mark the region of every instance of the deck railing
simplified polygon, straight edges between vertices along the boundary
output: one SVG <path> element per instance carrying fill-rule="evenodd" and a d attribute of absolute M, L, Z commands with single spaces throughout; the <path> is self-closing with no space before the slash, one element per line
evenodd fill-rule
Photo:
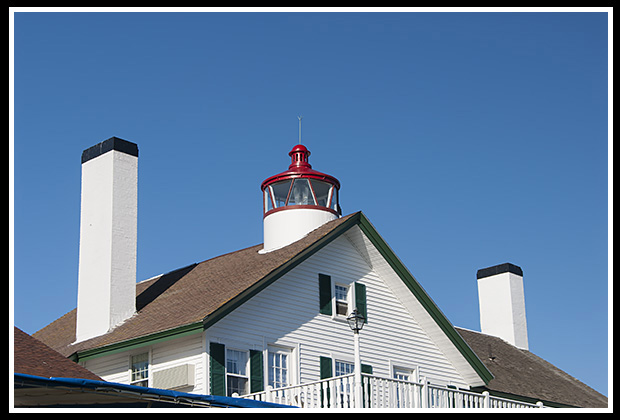
<path fill-rule="evenodd" d="M 534 404 L 492 396 L 487 392 L 479 393 L 428 384 L 424 377 L 420 383 L 374 376 L 367 374 L 362 374 L 362 401 L 355 401 L 354 384 L 354 374 L 350 374 L 307 383 L 268 390 L 241 396 L 250 399 L 307 408 L 543 408 L 542 402 Z"/>

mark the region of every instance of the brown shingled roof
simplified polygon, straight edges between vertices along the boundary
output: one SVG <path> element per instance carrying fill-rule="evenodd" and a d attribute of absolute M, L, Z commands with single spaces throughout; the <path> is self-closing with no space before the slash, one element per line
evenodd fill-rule
<path fill-rule="evenodd" d="M 136 287 L 137 312 L 130 318 L 107 333 L 97 337 L 74 344 L 76 315 L 75 309 L 34 334 L 34 336 L 67 357 L 74 353 L 109 345 L 204 321 L 220 308 L 257 286 L 260 281 L 279 269 L 302 252 L 306 252 L 322 238 L 336 231 L 360 213 L 355 213 L 327 223 L 313 231 L 300 240 L 280 249 L 264 254 L 257 252 L 262 249 L 262 244 L 223 255 L 179 269 L 164 275 L 138 283 Z"/>
<path fill-rule="evenodd" d="M 14 326 L 14 372 L 43 377 L 47 378 L 54 377 L 75 378 L 97 380 L 102 380 L 100 377 L 83 367 L 66 358 L 40 341 L 32 337 L 18 328 Z"/>
<path fill-rule="evenodd" d="M 578 407 L 608 407 L 608 398 L 541 358 L 526 350 L 520 349 L 497 337 L 461 328 L 455 328 L 494 376 L 486 387 L 491 393 L 500 396 L 504 394 L 508 396 L 522 396 L 536 401 L 551 402 Z"/>

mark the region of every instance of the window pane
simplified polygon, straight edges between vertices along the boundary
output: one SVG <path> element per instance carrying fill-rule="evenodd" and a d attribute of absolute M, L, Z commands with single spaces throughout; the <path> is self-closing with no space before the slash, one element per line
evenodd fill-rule
<path fill-rule="evenodd" d="M 311 192 L 309 183 L 307 179 L 295 179 L 294 182 L 289 200 L 288 205 L 315 205 L 314 199 Z"/>
<path fill-rule="evenodd" d="M 288 373 L 287 362 L 288 354 L 279 352 L 272 352 L 270 351 L 268 355 L 268 360 L 269 364 L 268 366 L 269 376 L 268 374 L 269 385 L 275 388 L 283 387 L 289 385 L 288 380 Z"/>
<path fill-rule="evenodd" d="M 411 371 L 394 367 L 394 379 L 408 381 L 410 381 L 411 375 Z"/>
<path fill-rule="evenodd" d="M 227 349 L 227 373 L 242 375 L 246 375 L 247 353 L 239 351 Z"/>
<path fill-rule="evenodd" d="M 331 184 L 313 179 L 310 181 L 316 197 L 317 205 L 327 207 L 328 205 L 329 193 L 331 186 Z"/>
<path fill-rule="evenodd" d="M 336 311 L 336 315 L 348 315 L 348 287 L 336 284 L 335 287 Z"/>
<path fill-rule="evenodd" d="M 278 207 L 284 206 L 287 198 L 291 183 L 291 180 L 288 180 L 275 183 L 270 186 L 273 192 L 275 201 L 275 206 Z"/>
<path fill-rule="evenodd" d="M 131 364 L 132 362 L 131 371 L 131 384 L 139 386 L 148 386 L 148 353 L 144 353 L 132 357 Z"/>
<path fill-rule="evenodd" d="M 341 376 L 349 374 L 354 372 L 354 364 L 335 360 L 335 365 L 335 376 Z"/>
<path fill-rule="evenodd" d="M 340 300 L 347 301 L 348 287 L 340 285 L 335 285 L 335 296 L 337 300 Z"/>
<path fill-rule="evenodd" d="M 248 382 L 247 378 L 232 376 L 227 376 L 227 396 L 232 396 L 234 392 L 240 395 L 244 395 L 248 393 L 247 390 L 247 382 Z"/>

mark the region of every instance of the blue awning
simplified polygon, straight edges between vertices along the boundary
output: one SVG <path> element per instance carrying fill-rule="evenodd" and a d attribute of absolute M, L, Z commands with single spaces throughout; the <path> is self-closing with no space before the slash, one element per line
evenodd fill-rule
<path fill-rule="evenodd" d="M 19 373 L 14 373 L 15 407 L 30 407 L 59 405 L 66 406 L 94 406 L 102 404 L 108 406 L 116 404 L 128 404 L 140 402 L 152 402 L 163 403 L 171 406 L 245 408 L 293 408 L 290 406 L 239 398 L 196 394 L 103 381 L 85 379 L 52 377 L 48 378 Z"/>

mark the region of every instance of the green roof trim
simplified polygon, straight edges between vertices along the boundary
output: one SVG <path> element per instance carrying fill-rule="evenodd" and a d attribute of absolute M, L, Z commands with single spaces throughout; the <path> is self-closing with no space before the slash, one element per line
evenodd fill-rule
<path fill-rule="evenodd" d="M 215 311 L 204 320 L 205 330 L 265 288 L 271 284 L 321 249 L 350 228 L 358 223 L 360 213 L 356 214 L 321 238 L 310 245 L 266 276 L 261 280 L 245 290 Z"/>
<path fill-rule="evenodd" d="M 486 367 L 458 333 L 450 322 L 414 277 L 400 260 L 366 217 L 360 212 L 359 227 L 396 273 L 446 335 L 476 372 L 487 385 L 494 376 Z"/>
<path fill-rule="evenodd" d="M 165 341 L 204 331 L 203 322 L 196 322 L 175 328 L 115 343 L 88 350 L 75 353 L 69 357 L 75 362 L 82 361 L 133 349 L 146 346 Z"/>

